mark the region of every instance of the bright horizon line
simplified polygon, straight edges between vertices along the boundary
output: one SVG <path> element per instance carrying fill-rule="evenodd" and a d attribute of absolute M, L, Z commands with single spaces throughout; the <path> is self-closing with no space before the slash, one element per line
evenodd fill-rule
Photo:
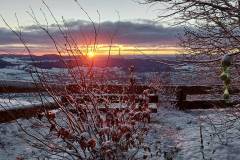
<path fill-rule="evenodd" d="M 77 56 L 81 53 L 86 54 L 91 52 L 91 54 L 98 55 L 145 55 L 143 54 L 150 55 L 166 55 L 182 53 L 185 49 L 179 47 L 163 45 L 158 47 L 156 46 L 139 46 L 129 45 L 115 44 L 109 45 L 103 44 L 99 44 L 94 47 L 93 45 L 87 45 L 89 46 L 83 45 L 78 45 L 79 50 L 76 49 L 74 52 Z M 57 51 L 53 48 L 49 48 L 49 46 L 47 46 L 29 45 L 30 50 L 31 50 L 33 55 L 41 55 L 54 54 L 58 54 Z M 16 44 L 14 45 L 8 45 L 4 47 L 2 46 L 3 48 L 7 47 L 9 50 L 4 49 L 6 50 L 0 48 L 0 54 L 20 54 L 24 55 L 28 54 L 27 52 L 23 53 L 24 47 L 20 45 L 22 44 Z M 62 50 L 61 53 L 63 55 L 68 55 L 67 51 Z M 12 49 L 14 50 L 10 52 L 10 47 Z M 19 50 L 23 50 L 21 54 Z"/>

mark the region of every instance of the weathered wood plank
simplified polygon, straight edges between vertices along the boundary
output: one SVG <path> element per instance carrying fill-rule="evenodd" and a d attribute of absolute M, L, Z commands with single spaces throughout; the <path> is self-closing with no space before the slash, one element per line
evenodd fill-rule
<path fill-rule="evenodd" d="M 236 101 L 227 103 L 223 100 L 195 100 L 193 101 L 182 101 L 181 104 L 177 104 L 177 108 L 181 110 L 194 109 L 203 109 L 220 108 L 227 108 L 234 107 L 235 105 L 240 103 L 240 101 Z"/>
<path fill-rule="evenodd" d="M 52 103 L 47 103 L 43 104 L 33 105 L 25 106 L 21 106 L 14 108 L 4 110 L 0 110 L 0 123 L 11 122 L 9 121 L 15 120 L 21 118 L 28 118 L 36 116 L 40 113 L 44 112 L 46 110 L 51 110 L 56 109 L 58 108 L 56 104 Z"/>
<path fill-rule="evenodd" d="M 156 91 L 153 88 L 146 85 L 136 85 L 132 86 L 126 85 L 106 84 L 108 85 L 92 85 L 85 87 L 90 91 L 99 92 L 103 93 L 118 94 L 122 93 L 127 94 L 131 93 L 138 94 L 142 94 L 144 90 L 149 89 L 150 89 L 152 93 Z M 0 80 L 0 93 L 19 93 L 38 92 L 43 92 L 47 90 L 43 88 L 40 83 L 30 82 L 32 81 L 6 81 Z M 75 93 L 82 93 L 84 90 L 84 86 L 80 86 L 76 84 L 65 85 L 59 84 L 48 83 L 47 85 L 51 88 L 57 89 L 61 90 L 66 89 L 70 92 Z"/>
<path fill-rule="evenodd" d="M 39 114 L 44 112 L 45 111 L 53 110 L 54 109 L 58 109 L 59 107 L 57 104 L 53 103 L 46 103 L 44 104 L 33 105 L 22 107 L 18 107 L 5 110 L 0 110 L 0 123 L 4 123 L 8 122 L 21 118 L 29 118 L 38 116 Z M 108 110 L 118 110 L 120 111 L 125 109 L 127 108 L 121 107 L 118 105 L 111 105 L 113 106 L 107 109 L 105 107 L 101 106 L 99 108 L 100 111 L 105 112 Z M 152 113 L 156 113 L 157 111 L 157 104 L 153 103 L 155 104 L 150 104 L 149 110 L 150 109 Z"/>
<path fill-rule="evenodd" d="M 146 85 L 137 85 L 131 86 L 127 85 L 115 84 L 109 84 L 105 85 L 91 85 L 87 87 L 88 91 L 94 91 L 94 93 L 98 93 L 115 94 L 142 94 L 144 90 L 149 89 L 151 93 L 155 93 L 156 91 L 155 89 Z M 75 84 L 71 84 L 66 87 L 69 92 L 74 93 L 82 93 L 84 89 L 85 88 L 81 86 L 81 87 Z"/>
<path fill-rule="evenodd" d="M 99 110 L 103 112 L 105 112 L 109 110 L 117 110 L 121 111 L 126 109 L 126 107 L 120 107 L 117 105 L 114 106 L 113 104 L 111 108 L 111 105 L 110 108 L 100 107 Z M 151 113 L 157 113 L 158 104 L 154 103 L 150 103 L 149 106 L 149 110 L 150 108 Z"/>
<path fill-rule="evenodd" d="M 117 103 L 126 101 L 130 99 L 131 98 L 135 99 L 136 103 L 137 102 L 141 101 L 141 97 L 138 97 L 141 95 L 135 94 L 105 94 L 93 95 L 95 96 L 76 94 L 78 95 L 74 95 L 76 98 L 77 96 L 76 101 L 80 103 L 85 102 L 89 102 L 93 100 L 94 99 L 96 99 L 98 102 L 99 103 L 105 102 L 107 100 L 111 102 L 112 103 Z M 149 99 L 149 103 L 157 103 L 159 102 L 158 97 L 158 95 L 152 94 L 151 93 L 148 97 Z M 68 102 L 67 98 L 63 96 L 62 96 L 61 100 L 63 101 L 61 102 Z"/>

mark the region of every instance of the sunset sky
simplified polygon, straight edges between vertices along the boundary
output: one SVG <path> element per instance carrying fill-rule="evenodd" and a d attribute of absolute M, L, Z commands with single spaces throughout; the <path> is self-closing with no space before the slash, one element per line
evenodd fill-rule
<path fill-rule="evenodd" d="M 107 54 L 109 47 L 112 38 L 112 53 L 117 54 L 121 51 L 121 54 L 164 54 L 175 53 L 178 48 L 176 45 L 177 43 L 177 36 L 182 33 L 183 28 L 179 27 L 171 27 L 165 24 L 156 21 L 160 6 L 152 6 L 145 4 L 139 4 L 140 0 L 78 0 L 81 5 L 87 12 L 93 21 L 97 23 L 99 21 L 98 10 L 100 14 L 100 28 L 97 41 L 98 41 L 96 54 Z M 47 18 L 50 33 L 57 39 L 59 45 L 63 45 L 63 42 L 61 33 L 54 24 L 54 20 L 43 4 L 41 0 L 1 0 L 0 13 L 11 27 L 17 28 L 18 23 L 15 17 L 15 12 L 19 20 L 20 26 L 22 26 L 22 34 L 24 38 L 28 43 L 31 49 L 34 54 L 40 54 L 55 53 L 56 51 L 50 38 L 39 27 L 35 25 L 33 19 L 26 13 L 31 7 L 42 26 L 47 24 L 40 8 L 43 10 Z M 87 47 L 91 49 L 92 44 L 94 40 L 94 30 L 87 16 L 73 0 L 45 0 L 45 1 L 61 24 L 62 18 L 62 15 L 66 21 L 66 25 L 73 36 L 79 47 L 86 49 Z M 6 26 L 3 21 L 0 20 L 0 53 L 13 53 L 24 54 L 25 52 L 19 40 L 11 32 Z M 118 16 L 118 12 L 120 17 L 120 23 Z"/>

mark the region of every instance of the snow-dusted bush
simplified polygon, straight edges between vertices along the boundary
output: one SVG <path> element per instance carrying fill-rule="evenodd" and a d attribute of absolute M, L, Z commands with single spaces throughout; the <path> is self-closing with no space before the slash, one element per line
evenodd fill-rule
<path fill-rule="evenodd" d="M 148 98 L 149 90 L 145 90 L 140 97 L 135 94 L 136 84 L 133 74 L 133 67 L 130 67 L 130 73 L 129 84 L 125 85 L 124 90 L 117 94 L 120 103 L 112 103 L 110 97 L 106 96 L 107 86 L 99 85 L 90 78 L 84 82 L 78 82 L 71 86 L 66 86 L 65 90 L 56 89 L 47 83 L 46 82 L 47 76 L 44 74 L 45 82 L 41 81 L 46 90 L 53 99 L 55 104 L 60 109 L 56 112 L 50 111 L 40 114 L 36 120 L 39 123 L 44 127 L 43 131 L 30 133 L 34 141 L 32 145 L 38 148 L 46 150 L 48 154 L 64 158 L 81 159 L 125 159 L 134 158 L 138 151 L 146 147 L 144 144 L 144 137 L 148 131 L 146 124 L 150 121 L 150 111 L 148 105 Z M 69 75 L 69 79 L 71 79 L 72 75 Z M 61 77 L 57 79 L 61 81 Z"/>

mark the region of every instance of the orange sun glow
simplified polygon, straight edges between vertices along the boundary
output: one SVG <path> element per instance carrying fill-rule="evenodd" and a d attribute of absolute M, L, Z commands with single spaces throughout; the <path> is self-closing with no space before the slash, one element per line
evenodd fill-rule
<path fill-rule="evenodd" d="M 95 55 L 96 54 L 92 51 L 91 51 L 87 53 L 87 55 L 89 58 L 93 58 Z"/>

